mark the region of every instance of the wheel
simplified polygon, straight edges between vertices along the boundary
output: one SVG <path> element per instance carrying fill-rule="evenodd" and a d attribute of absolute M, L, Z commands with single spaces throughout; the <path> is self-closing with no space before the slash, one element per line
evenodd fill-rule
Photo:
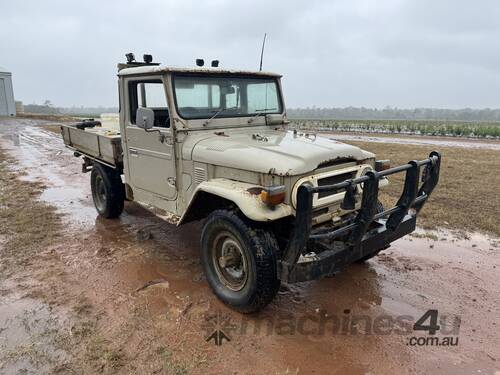
<path fill-rule="evenodd" d="M 376 256 L 382 249 L 378 251 L 377 251 L 359 259 L 354 263 L 364 263 L 370 259 Z M 385 210 L 383 204 L 379 201 L 377 201 L 377 213 L 380 213 L 384 211 Z"/>
<path fill-rule="evenodd" d="M 99 214 L 100 215 L 106 218 L 116 218 L 122 213 L 124 205 L 125 195 L 124 185 L 121 180 L 119 172 L 96 162 L 93 166 L 91 174 L 91 187 L 94 204 Z"/>
<path fill-rule="evenodd" d="M 233 309 L 243 313 L 255 312 L 266 306 L 274 297 L 278 291 L 280 284 L 277 274 L 277 257 L 279 250 L 276 239 L 270 231 L 253 227 L 237 215 L 234 211 L 218 210 L 210 214 L 203 228 L 201 238 L 202 263 L 207 280 L 211 288 L 218 298 Z"/>

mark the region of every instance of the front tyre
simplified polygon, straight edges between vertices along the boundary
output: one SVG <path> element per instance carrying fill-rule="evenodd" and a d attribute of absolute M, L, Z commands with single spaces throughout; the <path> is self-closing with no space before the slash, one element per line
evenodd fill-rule
<path fill-rule="evenodd" d="M 98 163 L 94 163 L 91 174 L 91 187 L 94 204 L 99 214 L 100 215 L 106 218 L 116 218 L 122 213 L 124 206 L 125 194 L 124 185 L 121 180 L 120 173 L 113 169 Z"/>
<path fill-rule="evenodd" d="M 277 255 L 279 251 L 278 244 L 272 232 L 262 229 L 254 228 L 241 219 L 235 212 L 226 210 L 218 210 L 210 214 L 204 226 L 201 237 L 201 259 L 208 283 L 217 297 L 230 307 L 242 313 L 256 312 L 266 306 L 275 296 L 279 288 L 280 282 L 277 276 Z"/>

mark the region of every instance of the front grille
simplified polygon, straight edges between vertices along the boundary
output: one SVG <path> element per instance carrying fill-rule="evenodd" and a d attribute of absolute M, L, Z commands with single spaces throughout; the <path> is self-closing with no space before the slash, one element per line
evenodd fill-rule
<path fill-rule="evenodd" d="M 349 173 L 344 173 L 323 178 L 319 179 L 318 182 L 318 186 L 323 186 L 336 184 L 345 181 L 345 180 L 353 178 L 354 176 L 353 177 L 354 172 L 347 172 Z M 334 191 L 320 192 L 318 194 L 318 198 L 322 198 L 338 193 L 345 191 L 345 189 L 340 189 L 340 190 L 333 192 Z"/>

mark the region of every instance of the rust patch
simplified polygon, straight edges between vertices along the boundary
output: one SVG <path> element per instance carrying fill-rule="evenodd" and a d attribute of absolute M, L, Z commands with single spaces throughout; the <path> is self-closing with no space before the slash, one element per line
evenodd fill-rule
<path fill-rule="evenodd" d="M 263 188 L 257 187 L 252 187 L 248 189 L 247 188 L 247 192 L 248 192 L 252 195 L 259 195 L 261 193 L 262 189 Z"/>

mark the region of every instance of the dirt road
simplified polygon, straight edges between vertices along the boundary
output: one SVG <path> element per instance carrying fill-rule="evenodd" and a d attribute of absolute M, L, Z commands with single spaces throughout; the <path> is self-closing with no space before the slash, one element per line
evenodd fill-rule
<path fill-rule="evenodd" d="M 474 233 L 459 239 L 450 231 L 420 232 L 401 240 L 366 265 L 352 265 L 334 278 L 282 287 L 276 300 L 263 312 L 250 316 L 240 316 L 219 303 L 208 288 L 198 261 L 200 223 L 177 228 L 164 222 L 136 204 L 127 202 L 124 214 L 117 220 L 98 219 L 92 204 L 88 174 L 80 174 L 80 162 L 64 147 L 57 134 L 46 130 L 39 121 L 0 119 L 0 145 L 14 160 L 9 161 L 8 170 L 27 172 L 20 180 L 43 184 L 40 195 L 34 197 L 56 207 L 61 216 L 56 235 L 27 258 L 0 276 L 0 373 L 49 373 L 284 374 L 387 374 L 391 373 L 496 374 L 500 369 L 500 254 L 499 240 Z M 413 329 L 413 324 L 429 310 L 437 310 L 439 329 L 435 335 Z M 0 237 L 3 254 L 13 254 L 6 239 Z M 44 224 L 36 221 L 29 224 L 35 227 Z"/>

